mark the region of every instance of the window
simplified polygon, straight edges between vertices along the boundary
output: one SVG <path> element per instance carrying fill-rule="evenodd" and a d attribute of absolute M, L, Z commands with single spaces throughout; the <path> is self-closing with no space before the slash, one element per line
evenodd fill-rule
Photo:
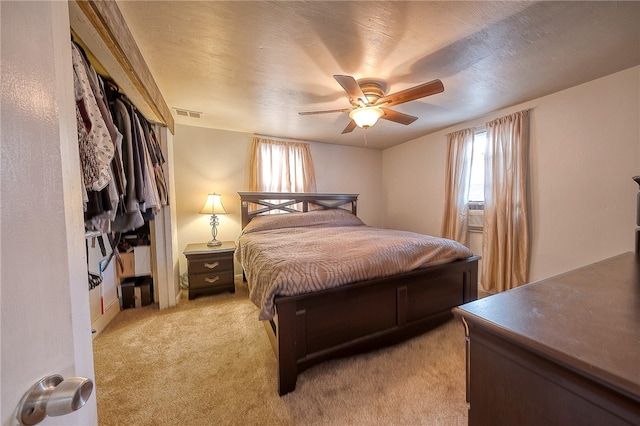
<path fill-rule="evenodd" d="M 475 134 L 473 148 L 473 155 L 471 165 L 471 174 L 469 192 L 469 204 L 480 205 L 484 204 L 484 154 L 486 143 L 486 131 L 483 130 Z"/>
<path fill-rule="evenodd" d="M 300 142 L 283 141 L 254 137 L 252 144 L 252 153 L 250 163 L 250 190 L 258 192 L 316 192 L 315 175 L 309 144 Z M 302 210 L 302 204 L 289 205 L 286 200 L 268 200 L 279 205 L 288 205 L 292 208 Z M 272 209 L 267 214 L 277 214 L 287 210 Z M 260 209 L 257 204 L 251 203 L 250 211 Z"/>
<path fill-rule="evenodd" d="M 473 153 L 471 164 L 469 193 L 468 204 L 468 230 L 474 232 L 478 232 L 483 229 L 484 201 L 484 154 L 486 143 L 486 131 L 482 130 L 474 134 Z"/>
<path fill-rule="evenodd" d="M 303 143 L 273 140 L 254 137 L 250 169 L 250 190 L 260 192 L 316 192 L 315 173 L 308 143 Z"/>

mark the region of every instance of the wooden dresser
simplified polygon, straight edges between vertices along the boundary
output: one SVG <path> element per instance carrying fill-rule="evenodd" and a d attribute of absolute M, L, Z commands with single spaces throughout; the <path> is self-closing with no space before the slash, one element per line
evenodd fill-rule
<path fill-rule="evenodd" d="M 466 304 L 454 309 L 454 314 L 464 322 L 467 332 L 467 399 L 469 403 L 469 425 L 595 425 L 640 425 L 640 258 L 636 253 L 630 252 L 560 275 Z"/>
<path fill-rule="evenodd" d="M 203 294 L 210 294 L 228 290 L 235 293 L 234 276 L 234 265 L 233 260 L 235 249 L 235 243 L 232 241 L 228 241 L 219 246 L 209 247 L 206 243 L 188 244 L 183 254 L 187 257 L 189 286 L 188 296 L 190 300 L 198 295 Z"/>

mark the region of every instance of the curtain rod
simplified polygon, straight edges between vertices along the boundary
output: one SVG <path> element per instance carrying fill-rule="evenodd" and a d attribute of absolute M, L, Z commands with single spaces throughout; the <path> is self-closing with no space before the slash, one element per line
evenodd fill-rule
<path fill-rule="evenodd" d="M 257 134 L 253 134 L 254 137 L 267 139 L 279 141 L 284 142 L 308 143 L 311 141 L 307 141 L 289 138 L 277 137 L 272 136 L 268 135 Z"/>
<path fill-rule="evenodd" d="M 488 116 L 495 115 L 497 111 L 493 111 L 480 115 L 466 121 L 469 122 L 474 121 Z M 507 113 L 501 117 L 507 116 L 514 113 L 525 111 L 530 111 L 535 108 L 531 107 L 530 108 L 526 108 Z M 484 124 L 480 125 L 484 127 Z"/>
<path fill-rule="evenodd" d="M 471 129 L 475 132 L 479 131 L 480 130 L 486 130 L 486 123 L 484 123 L 479 125 L 467 127 L 449 132 L 445 133 L 445 135 L 447 135 L 459 131 L 467 129 Z M 495 113 L 495 111 L 480 115 L 472 119 L 466 121 L 469 122 L 474 121 L 491 115 Z M 531 108 L 526 108 L 521 110 L 515 111 L 511 113 L 506 114 L 505 116 L 507 116 L 514 113 L 525 111 L 530 111 L 534 109 L 534 107 L 529 107 Z"/>

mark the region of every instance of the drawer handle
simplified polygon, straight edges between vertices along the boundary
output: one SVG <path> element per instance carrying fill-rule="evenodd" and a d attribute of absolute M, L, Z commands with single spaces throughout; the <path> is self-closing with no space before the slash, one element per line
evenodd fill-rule
<path fill-rule="evenodd" d="M 204 267 L 209 269 L 213 269 L 219 266 L 219 262 L 215 262 L 213 263 L 204 263 Z"/>
<path fill-rule="evenodd" d="M 205 277 L 204 280 L 209 283 L 213 283 L 219 280 L 219 276 L 217 276 L 213 278 Z"/>

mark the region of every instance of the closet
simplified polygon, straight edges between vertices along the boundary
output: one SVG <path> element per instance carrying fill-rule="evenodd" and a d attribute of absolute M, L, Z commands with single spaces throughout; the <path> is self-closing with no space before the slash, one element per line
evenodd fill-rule
<path fill-rule="evenodd" d="M 171 167 L 173 119 L 137 47 L 115 2 L 70 1 L 69 8 L 74 55 L 74 72 L 81 71 L 80 63 L 86 60 L 88 72 L 85 81 L 75 76 L 75 93 L 80 105 L 77 115 L 80 150 L 83 163 L 83 186 L 86 190 L 84 202 L 87 247 L 88 275 L 92 327 L 97 333 L 122 309 L 154 302 L 162 309 L 176 305 L 180 295 L 175 230 L 175 207 L 171 205 L 172 181 Z M 103 134 L 88 135 L 100 143 L 91 145 L 83 134 L 82 123 L 96 118 L 101 113 L 104 121 L 85 128 L 103 128 Z M 92 112 L 83 105 L 83 96 L 97 87 L 102 91 Z M 109 108 L 110 118 L 104 114 L 105 104 Z M 101 143 L 102 137 L 116 143 Z M 120 178 L 136 174 L 136 179 Z M 104 105 L 100 105 L 100 96 L 104 96 Z M 133 169 L 130 160 L 135 158 L 136 163 Z M 88 155 L 83 145 L 92 149 Z M 130 142 L 138 137 L 138 144 Z"/>

